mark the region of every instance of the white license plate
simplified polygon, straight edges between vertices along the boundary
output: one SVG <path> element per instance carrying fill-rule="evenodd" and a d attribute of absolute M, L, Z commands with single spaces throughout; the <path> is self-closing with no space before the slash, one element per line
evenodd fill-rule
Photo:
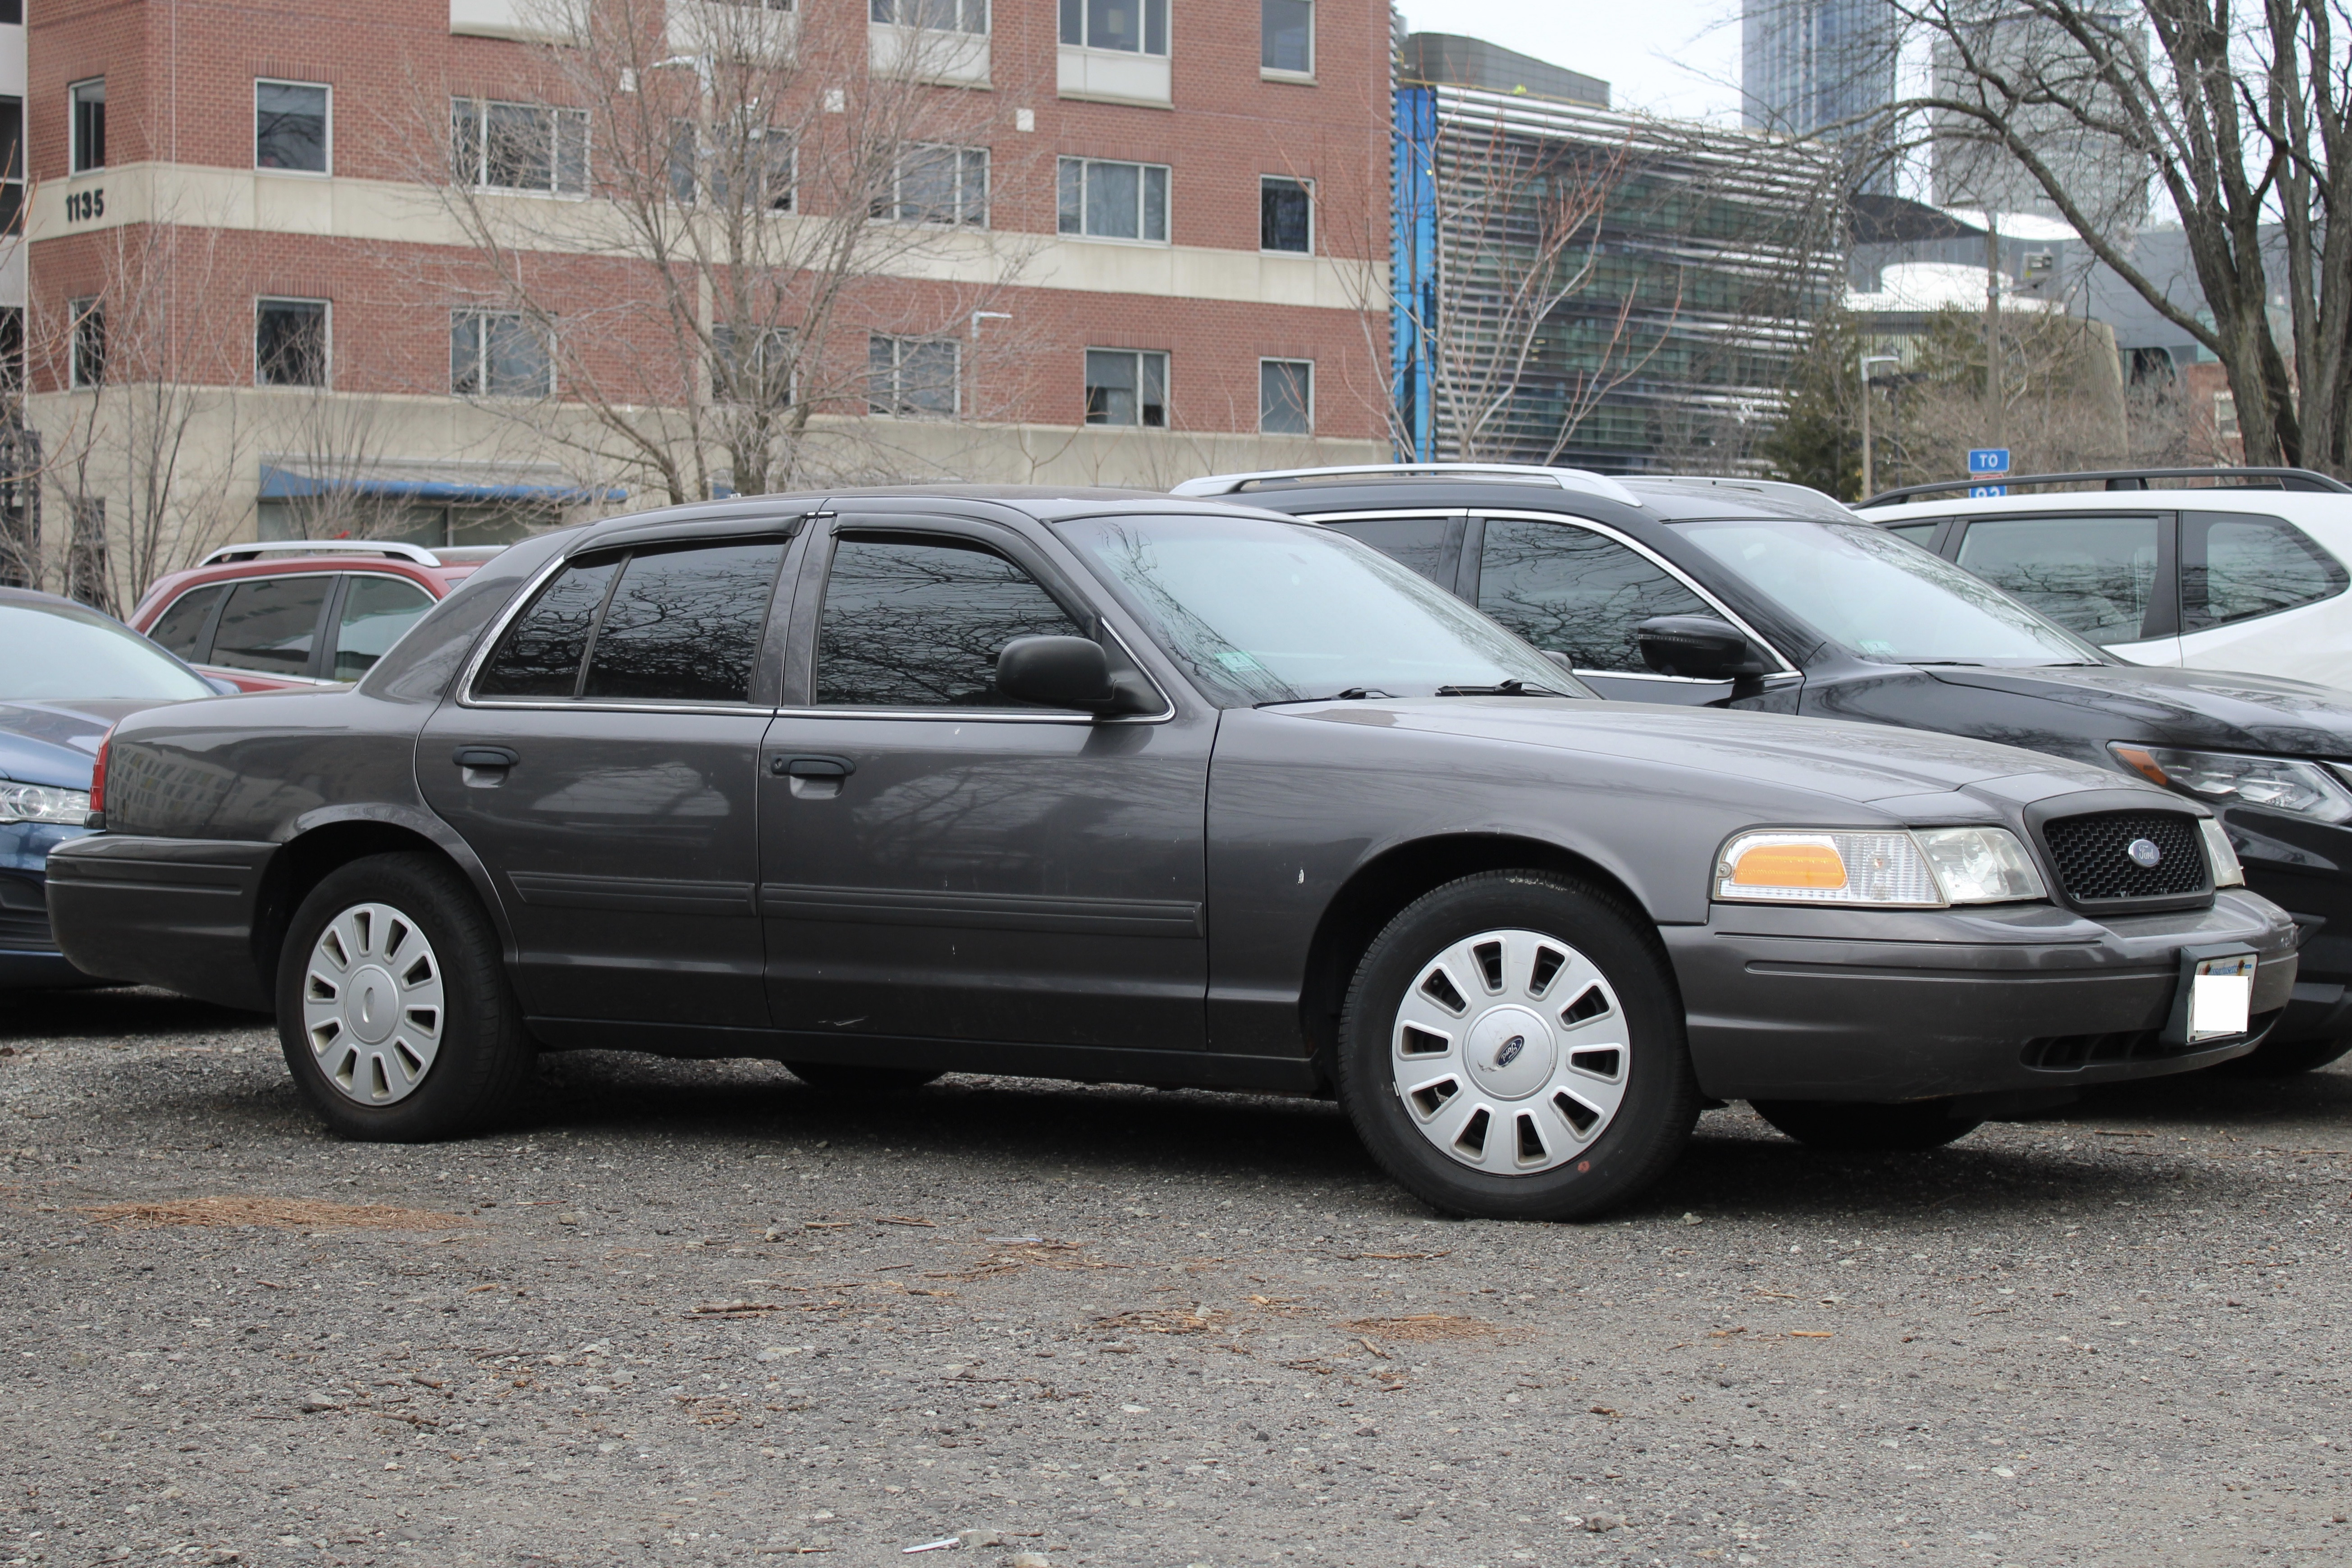
<path fill-rule="evenodd" d="M 2191 985 L 2188 1034 L 2192 1044 L 2244 1033 L 2248 1026 L 2252 990 L 2257 962 L 2251 953 L 2227 957 L 2197 961 Z"/>

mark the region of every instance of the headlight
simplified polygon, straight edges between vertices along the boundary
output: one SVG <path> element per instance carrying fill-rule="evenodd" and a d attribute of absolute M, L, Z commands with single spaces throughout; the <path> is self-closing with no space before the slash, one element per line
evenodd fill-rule
<path fill-rule="evenodd" d="M 28 822 L 81 826 L 90 808 L 89 794 L 84 791 L 41 785 L 0 782 L 0 823 Z"/>
<path fill-rule="evenodd" d="M 2244 872 L 2221 823 L 2215 817 L 2200 818 L 2200 826 L 2212 870 L 2213 881 L 2216 888 L 2245 885 Z"/>
<path fill-rule="evenodd" d="M 1717 900 L 1875 907 L 1927 908 L 2042 899 L 2047 894 L 2037 870 L 2015 836 L 1999 827 L 1958 827 L 1891 831 L 1759 831 L 1738 835 L 1724 847 L 1717 866 Z"/>
<path fill-rule="evenodd" d="M 2252 805 L 2332 823 L 2352 820 L 2352 793 L 2319 764 L 2296 760 L 2138 746 L 2116 742 L 2108 749 L 2127 770 L 2156 784 L 2209 801 Z"/>

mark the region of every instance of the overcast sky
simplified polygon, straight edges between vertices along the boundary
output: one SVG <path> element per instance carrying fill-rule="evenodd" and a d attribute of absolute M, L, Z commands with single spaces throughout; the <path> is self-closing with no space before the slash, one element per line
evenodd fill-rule
<path fill-rule="evenodd" d="M 1738 114 L 1738 0 L 1404 0 L 1402 7 L 1410 27 L 1474 36 L 1611 82 L 1614 107 L 1736 124 Z"/>

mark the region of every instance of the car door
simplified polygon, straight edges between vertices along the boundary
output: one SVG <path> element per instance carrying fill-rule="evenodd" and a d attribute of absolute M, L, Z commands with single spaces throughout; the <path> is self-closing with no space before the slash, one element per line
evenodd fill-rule
<path fill-rule="evenodd" d="M 473 847 L 505 896 L 518 952 L 515 981 L 534 1018 L 759 1028 L 767 1024 L 756 900 L 758 750 L 772 712 L 780 663 L 762 658 L 769 612 L 793 526 L 750 520 L 739 533 L 679 541 L 659 536 L 584 552 L 561 563 L 506 625 L 478 668 L 425 727 L 416 770 L 425 798 Z"/>
<path fill-rule="evenodd" d="M 2260 513 L 2196 511 L 2181 515 L 2181 610 L 2180 662 L 2190 667 L 2270 674 L 2336 686 L 2352 686 L 2352 605 L 2347 599 L 2347 573 L 2333 556 L 2284 518 Z"/>
<path fill-rule="evenodd" d="M 1621 700 L 1698 705 L 1726 704 L 1734 699 L 1734 682 L 1663 675 L 1651 670 L 1642 658 L 1634 628 L 1646 618 L 1670 615 L 1704 616 L 1730 621 L 1762 648 L 1769 647 L 1730 611 L 1653 553 L 1613 533 L 1578 520 L 1489 514 L 1471 521 L 1476 563 L 1472 597 L 1479 609 L 1540 649 L 1567 656 L 1579 677 L 1602 696 Z M 1800 679 L 1784 668 L 1769 683 L 1769 706 L 1792 707 Z"/>
<path fill-rule="evenodd" d="M 922 1038 L 1189 1051 L 1203 1047 L 1206 976 L 1204 816 L 1213 711 L 1094 721 L 1085 714 L 1020 705 L 995 693 L 992 661 L 1006 641 L 1027 635 L 1097 635 L 1119 663 L 1126 657 L 1080 594 L 1030 540 L 993 523 L 866 512 L 847 505 L 821 539 L 812 538 L 795 607 L 795 702 L 771 727 L 761 776 L 761 885 L 771 1006 L 780 1028 L 841 1038 Z"/>
<path fill-rule="evenodd" d="M 1984 516 L 1969 520 L 1948 553 L 1960 565 L 2085 638 L 2126 659 L 2149 666 L 2180 663 L 2178 601 L 2174 587 L 2174 519 L 2168 511 L 2120 510 Z"/>

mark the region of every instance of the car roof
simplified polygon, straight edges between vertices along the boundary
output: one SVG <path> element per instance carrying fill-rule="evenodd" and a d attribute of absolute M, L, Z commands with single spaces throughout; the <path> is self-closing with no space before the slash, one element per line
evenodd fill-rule
<path fill-rule="evenodd" d="M 2003 512 L 2044 513 L 2057 511 L 2141 512 L 2158 510 L 2257 510 L 2299 521 L 2352 521 L 2352 496 L 2249 486 L 2185 487 L 2171 489 L 2042 492 L 1906 502 L 1865 507 L 1856 514 L 1865 521 L 1883 523 L 1958 515 L 1975 516 Z"/>
<path fill-rule="evenodd" d="M 16 605 L 50 613 L 65 611 L 97 616 L 118 625 L 123 624 L 104 611 L 68 597 L 20 587 L 0 586 L 0 604 Z"/>
<path fill-rule="evenodd" d="M 674 525 L 737 521 L 746 517 L 804 515 L 845 500 L 961 501 L 1013 511 L 1044 522 L 1105 515 L 1234 516 L 1281 521 L 1295 521 L 1265 507 L 1171 497 L 1162 492 L 1124 488 L 937 482 L 856 487 L 733 498 L 615 515 L 581 526 L 577 542 L 567 553 L 624 533 Z"/>
<path fill-rule="evenodd" d="M 1500 509 L 1559 512 L 1618 522 L 1781 518 L 1851 521 L 1860 519 L 1831 497 L 1804 487 L 1738 476 L 1620 476 L 1612 482 L 1633 497 L 1630 506 L 1599 491 L 1534 484 L 1522 479 L 1480 478 L 1460 473 L 1394 474 L 1316 477 L 1307 482 L 1252 489 L 1249 496 L 1257 507 L 1306 515 L 1363 510 Z"/>

